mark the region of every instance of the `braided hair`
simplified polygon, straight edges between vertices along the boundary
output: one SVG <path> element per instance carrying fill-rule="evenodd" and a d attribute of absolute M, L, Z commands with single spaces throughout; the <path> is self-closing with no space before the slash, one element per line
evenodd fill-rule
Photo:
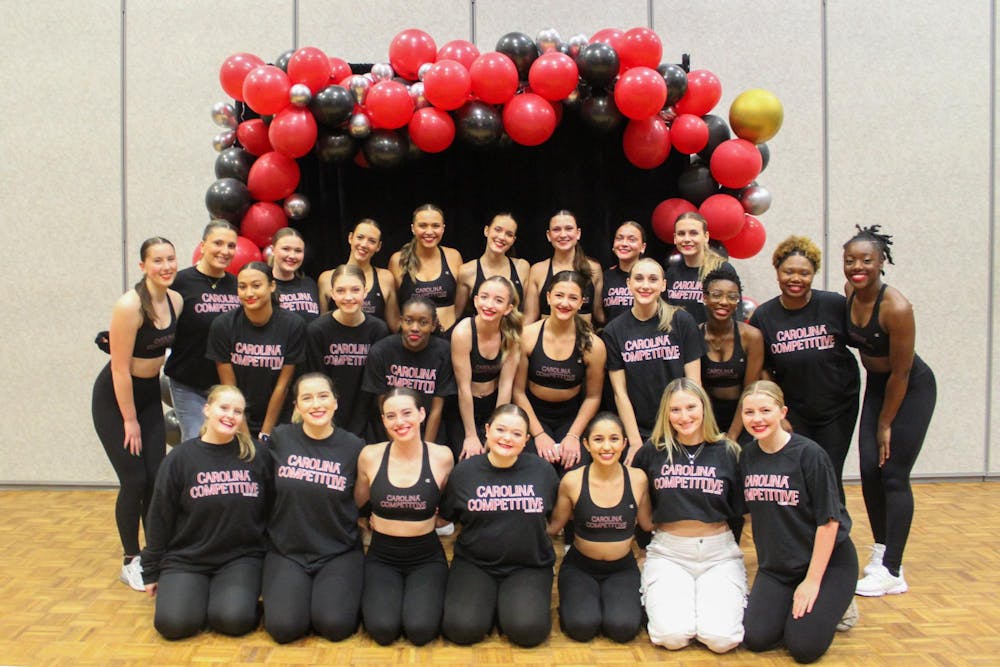
<path fill-rule="evenodd" d="M 844 244 L 843 249 L 856 241 L 864 241 L 872 243 L 878 251 L 882 260 L 886 261 L 890 264 L 894 264 L 891 254 L 892 236 L 881 232 L 881 226 L 877 224 L 867 227 L 863 227 L 856 225 L 857 233 Z"/>

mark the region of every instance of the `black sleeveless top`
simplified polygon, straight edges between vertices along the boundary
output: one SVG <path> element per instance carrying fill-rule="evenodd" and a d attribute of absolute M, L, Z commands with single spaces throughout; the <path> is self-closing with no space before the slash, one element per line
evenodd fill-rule
<path fill-rule="evenodd" d="M 702 385 L 707 390 L 715 388 L 720 388 L 736 386 L 741 386 L 745 376 L 746 366 L 746 356 L 743 349 L 738 324 L 734 319 L 733 323 L 734 335 L 733 352 L 728 360 L 722 361 L 716 361 L 709 358 L 707 352 L 701 357 L 701 367 Z M 704 334 L 705 323 L 699 327 Z"/>
<path fill-rule="evenodd" d="M 861 353 L 870 357 L 889 357 L 889 337 L 879 324 L 879 314 L 881 301 L 888 284 L 883 284 L 878 294 L 874 304 L 867 324 L 863 327 L 854 324 L 851 315 L 851 311 L 855 296 L 853 290 L 847 301 L 847 326 L 848 344 L 858 348 Z"/>
<path fill-rule="evenodd" d="M 420 475 L 416 483 L 410 487 L 400 488 L 393 485 L 388 478 L 388 465 L 392 444 L 391 440 L 386 446 L 380 466 L 371 485 L 370 494 L 372 512 L 383 519 L 406 521 L 422 521 L 435 516 L 442 491 L 437 485 L 430 463 L 427 443 L 422 443 L 422 463 Z"/>
<path fill-rule="evenodd" d="M 478 347 L 478 339 L 475 318 L 470 318 L 471 332 L 471 346 L 470 357 L 472 376 L 472 381 L 477 383 L 490 382 L 498 378 L 503 367 L 502 352 L 502 348 L 493 359 L 488 359 L 482 356 Z"/>
<path fill-rule="evenodd" d="M 519 278 L 514 260 L 508 257 L 510 268 L 510 275 L 509 279 L 513 285 L 517 293 L 521 309 L 523 309 L 524 295 L 523 287 Z M 487 279 L 484 273 L 479 258 L 476 261 L 476 276 L 471 295 L 470 306 L 482 283 Z"/>
<path fill-rule="evenodd" d="M 554 360 L 547 355 L 544 350 L 544 335 L 545 321 L 540 328 L 538 338 L 528 360 L 528 379 L 538 385 L 554 389 L 571 389 L 582 385 L 586 376 L 586 367 L 584 363 L 582 353 L 575 349 L 569 358 L 562 360 Z"/>
<path fill-rule="evenodd" d="M 595 288 L 592 280 L 588 262 L 588 271 L 582 275 L 587 279 L 587 284 L 583 291 L 583 301 L 579 313 L 580 315 L 592 314 L 595 294 Z M 550 315 L 550 307 L 547 301 L 546 295 L 550 288 L 553 277 L 553 269 L 552 262 L 550 259 L 547 277 L 542 286 L 539 295 L 540 314 L 545 315 Z"/>
<path fill-rule="evenodd" d="M 132 357 L 143 359 L 152 359 L 163 356 L 165 349 L 171 346 L 175 338 L 176 330 L 176 316 L 172 300 L 168 294 L 166 298 L 170 315 L 170 321 L 167 327 L 160 329 L 156 328 L 155 323 L 143 314 L 143 322 L 136 333 L 133 349 Z"/>
<path fill-rule="evenodd" d="M 420 296 L 428 298 L 436 307 L 445 307 L 454 305 L 457 288 L 457 282 L 448 265 L 444 249 L 439 246 L 441 272 L 437 278 L 429 281 L 414 280 L 408 272 L 404 272 L 402 278 L 399 290 L 399 299 L 400 309 L 411 296 Z"/>
<path fill-rule="evenodd" d="M 633 536 L 636 524 L 637 508 L 633 493 L 629 472 L 623 465 L 624 485 L 622 496 L 618 503 L 611 507 L 602 507 L 593 502 L 589 489 L 589 471 L 591 466 L 587 465 L 583 469 L 580 493 L 574 509 L 573 522 L 576 536 L 588 541 L 597 542 L 616 542 L 628 540 Z"/>

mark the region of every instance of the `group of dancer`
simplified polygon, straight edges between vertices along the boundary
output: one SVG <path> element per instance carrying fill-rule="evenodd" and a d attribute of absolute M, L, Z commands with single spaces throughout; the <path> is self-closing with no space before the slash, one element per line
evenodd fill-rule
<path fill-rule="evenodd" d="M 583 642 L 600 633 L 622 643 L 636 636 L 644 620 L 652 642 L 676 650 L 696 639 L 718 653 L 742 644 L 755 652 L 784 644 L 799 662 L 816 660 L 829 648 L 836 628 L 852 625 L 853 596 L 904 593 L 902 557 L 914 510 L 909 478 L 934 409 L 934 375 L 914 352 L 914 315 L 907 299 L 881 281 L 892 240 L 875 226 L 861 230 L 843 246 L 847 297 L 811 288 L 821 254 L 808 238 L 789 236 L 772 254 L 780 293 L 741 322 L 742 283 L 733 267 L 710 244 L 706 221 L 696 213 L 683 214 L 674 225 L 677 256 L 666 265 L 645 256 L 645 230 L 634 221 L 621 224 L 612 243 L 617 265 L 605 271 L 582 252 L 578 220 L 566 210 L 552 216 L 546 233 L 554 254 L 533 265 L 509 255 L 519 231 L 512 215 L 497 215 L 485 228 L 486 250 L 469 263 L 443 245 L 443 211 L 428 203 L 413 212 L 413 239 L 390 258 L 388 270 L 372 266 L 383 235 L 375 220 L 361 220 L 348 236 L 350 259 L 313 281 L 301 273 L 304 239 L 290 227 L 275 234 L 270 263 L 253 262 L 229 276 L 238 231 L 224 220 L 206 226 L 196 266 L 179 271 L 171 242 L 152 237 L 140 249 L 143 278 L 115 304 L 109 333 L 111 360 L 94 384 L 93 413 L 98 434 L 121 482 L 115 513 L 125 555 L 121 580 L 156 595 L 155 627 L 167 638 L 189 637 L 207 626 L 230 635 L 254 629 L 262 593 L 265 629 L 281 643 L 311 631 L 337 641 L 363 627 L 381 645 L 404 636 L 418 646 L 441 634 L 459 645 L 481 641 L 496 624 L 515 645 L 535 646 L 549 635 L 554 552 L 550 536 L 563 532 L 567 552 L 557 575 L 562 632 Z M 875 543 L 861 580 L 844 502 L 842 472 L 858 412 L 859 372 L 849 346 L 857 347 L 868 375 L 859 436 L 863 492 Z M 183 442 L 166 458 L 158 376 L 164 364 Z M 759 568 L 749 589 L 739 537 L 749 512 Z M 460 527 L 450 568 L 438 536 Z M 636 536 L 647 557 L 641 573 L 632 549 Z M 147 542 L 140 555 L 140 518 Z"/>

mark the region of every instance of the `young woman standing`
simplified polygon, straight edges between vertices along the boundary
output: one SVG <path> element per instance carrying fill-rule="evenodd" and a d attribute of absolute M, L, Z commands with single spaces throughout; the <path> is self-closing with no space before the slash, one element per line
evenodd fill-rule
<path fill-rule="evenodd" d="M 684 307 L 699 324 L 705 322 L 706 316 L 702 301 L 704 277 L 713 270 L 725 266 L 732 268 L 721 255 L 709 247 L 709 237 L 707 221 L 699 214 L 695 212 L 681 214 L 675 223 L 674 234 L 674 244 L 680 256 L 680 261 L 667 261 L 666 278 L 667 286 L 666 299 L 670 304 Z"/>
<path fill-rule="evenodd" d="M 305 246 L 304 240 L 299 232 L 292 228 L 287 227 L 277 231 L 274 235 L 271 247 L 272 254 L 270 262 L 275 280 L 278 303 L 281 308 L 297 314 L 307 323 L 319 316 L 320 308 L 317 284 L 313 279 L 303 274 L 301 268 L 304 260 Z"/>
<path fill-rule="evenodd" d="M 627 221 L 622 223 L 616 231 L 613 241 L 612 250 L 618 260 L 617 264 L 604 271 L 601 298 L 605 326 L 619 315 L 629 310 L 633 306 L 634 298 L 628 286 L 628 278 L 632 267 L 642 256 L 646 248 L 644 228 L 635 221 Z"/>
<path fill-rule="evenodd" d="M 494 216 L 489 225 L 484 228 L 486 246 L 483 253 L 479 258 L 466 262 L 461 266 L 458 276 L 458 292 L 457 303 L 465 304 L 460 314 L 467 312 L 475 314 L 475 298 L 482 283 L 494 276 L 501 276 L 509 280 L 517 294 L 519 305 L 524 303 L 524 285 L 528 278 L 530 266 L 526 260 L 510 257 L 508 254 L 516 241 L 518 224 L 509 213 L 501 213 Z"/>
<path fill-rule="evenodd" d="M 135 590 L 144 590 L 141 577 L 139 534 L 140 520 L 145 528 L 157 471 L 167 451 L 159 379 L 166 349 L 174 342 L 178 312 L 182 312 L 183 302 L 182 296 L 170 288 L 178 271 L 174 246 L 163 237 L 152 237 L 141 244 L 139 267 L 143 275 L 136 285 L 117 300 L 113 309 L 109 333 L 111 359 L 97 377 L 92 391 L 92 418 L 99 438 L 120 482 L 115 508 L 115 518 L 124 554 L 120 579 Z"/>

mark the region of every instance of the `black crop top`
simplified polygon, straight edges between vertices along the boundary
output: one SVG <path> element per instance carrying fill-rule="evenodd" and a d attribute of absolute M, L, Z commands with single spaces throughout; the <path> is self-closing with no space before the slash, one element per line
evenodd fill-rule
<path fill-rule="evenodd" d="M 545 322 L 543 322 L 539 330 L 538 338 L 528 360 L 528 379 L 538 385 L 554 389 L 571 389 L 582 385 L 586 375 L 586 367 L 584 363 L 582 353 L 575 349 L 569 358 L 561 360 L 552 359 L 544 352 L 544 334 Z"/>
<path fill-rule="evenodd" d="M 470 318 L 471 332 L 471 344 L 470 359 L 472 375 L 472 381 L 477 383 L 490 382 L 498 378 L 503 367 L 503 354 L 501 349 L 493 359 L 488 359 L 482 356 L 479 350 L 478 345 L 477 329 L 475 323 L 475 318 Z"/>
<path fill-rule="evenodd" d="M 637 507 L 634 497 L 629 471 L 622 465 L 624 487 L 622 495 L 617 504 L 611 507 L 603 507 L 596 504 L 591 497 L 589 487 L 589 471 L 591 466 L 587 465 L 583 469 L 580 493 L 574 509 L 573 522 L 576 536 L 587 541 L 598 542 L 619 542 L 631 539 L 635 530 Z"/>
<path fill-rule="evenodd" d="M 173 344 L 176 332 L 176 316 L 172 300 L 168 294 L 166 299 L 170 315 L 170 321 L 167 327 L 160 329 L 156 328 L 155 323 L 144 315 L 142 324 L 136 333 L 133 349 L 132 357 L 143 359 L 153 359 L 163 356 L 164 350 Z"/>
<path fill-rule="evenodd" d="M 434 516 L 437 510 L 441 492 L 434 477 L 429 458 L 428 445 L 422 442 L 422 463 L 420 475 L 416 483 L 410 487 L 400 488 L 393 485 L 388 476 L 388 467 L 392 441 L 386 445 L 380 466 L 370 487 L 371 511 L 378 516 L 388 520 L 411 521 L 423 521 Z"/>
<path fill-rule="evenodd" d="M 514 260 L 508 257 L 510 268 L 510 277 L 508 278 L 514 287 L 519 299 L 520 308 L 523 309 L 524 295 L 523 287 L 519 278 Z M 476 261 L 476 277 L 470 299 L 470 307 L 481 285 L 487 278 L 484 273 L 479 258 Z"/>
<path fill-rule="evenodd" d="M 588 269 L 583 275 L 587 280 L 587 284 L 583 291 L 583 301 L 578 314 L 584 315 L 592 313 L 595 294 L 595 288 L 592 279 L 590 269 L 588 263 Z M 547 277 L 542 286 L 539 294 L 540 314 L 545 315 L 550 315 L 550 308 L 546 296 L 550 288 L 553 277 L 553 269 L 552 262 L 550 259 Z"/>
<path fill-rule="evenodd" d="M 404 272 L 402 278 L 399 290 L 399 299 L 400 309 L 411 296 L 420 296 L 428 298 L 437 307 L 446 307 L 454 305 L 457 288 L 457 282 L 448 265 L 444 249 L 439 246 L 441 272 L 437 278 L 429 281 L 414 280 L 408 272 Z"/>
<path fill-rule="evenodd" d="M 847 326 L 848 344 L 859 349 L 862 354 L 871 357 L 888 357 L 890 348 L 889 337 L 879 323 L 879 316 L 880 306 L 887 284 L 883 284 L 874 303 L 868 322 L 865 326 L 855 325 L 850 314 L 856 293 L 852 292 L 847 301 Z"/>
<path fill-rule="evenodd" d="M 724 361 L 716 361 L 711 359 L 707 352 L 701 357 L 701 369 L 702 385 L 706 390 L 736 386 L 741 386 L 744 379 L 746 367 L 746 358 L 742 345 L 738 324 L 734 319 L 733 323 L 734 335 L 733 351 L 729 359 Z M 704 333 L 704 323 L 699 328 Z"/>

